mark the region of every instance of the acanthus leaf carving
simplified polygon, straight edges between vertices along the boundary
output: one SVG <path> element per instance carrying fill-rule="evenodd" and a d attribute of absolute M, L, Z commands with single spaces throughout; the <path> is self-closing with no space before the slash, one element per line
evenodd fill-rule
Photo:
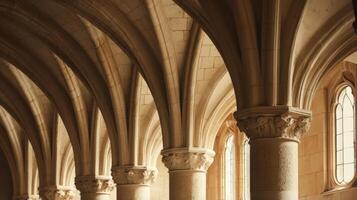
<path fill-rule="evenodd" d="M 138 184 L 146 185 L 150 185 L 154 182 L 157 175 L 157 170 L 153 169 L 148 169 L 145 167 L 129 166 L 125 166 L 121 167 L 113 167 L 112 171 L 112 175 L 114 180 L 117 185 Z"/>
<path fill-rule="evenodd" d="M 114 189 L 115 185 L 111 177 L 103 176 L 93 176 L 90 175 L 86 176 L 82 176 L 76 177 L 75 182 L 76 186 L 81 193 L 109 193 Z"/>
<path fill-rule="evenodd" d="M 54 186 L 50 187 L 47 187 L 40 189 L 40 192 L 42 199 L 47 200 L 73 200 L 75 195 L 75 188 L 63 186 Z"/>
<path fill-rule="evenodd" d="M 212 164 L 214 156 L 214 152 L 210 150 L 204 149 L 193 149 L 189 150 L 185 149 L 170 149 L 162 151 L 162 156 L 163 154 L 162 160 L 165 165 L 170 171 L 181 170 L 193 170 L 202 171 L 206 172 L 211 164 Z"/>
<path fill-rule="evenodd" d="M 260 112 L 246 112 L 243 114 L 235 113 L 235 117 L 237 121 L 237 124 L 240 130 L 244 132 L 250 139 L 265 138 L 277 138 L 277 137 L 290 139 L 299 140 L 302 135 L 307 132 L 310 126 L 311 120 L 311 114 L 297 109 L 289 109 L 289 107 L 282 107 L 286 109 L 279 108 L 275 110 L 272 109 L 260 110 Z"/>

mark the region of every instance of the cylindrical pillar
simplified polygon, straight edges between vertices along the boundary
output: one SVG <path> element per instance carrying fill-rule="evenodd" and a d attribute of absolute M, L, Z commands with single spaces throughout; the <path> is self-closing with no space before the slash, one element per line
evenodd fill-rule
<path fill-rule="evenodd" d="M 214 153 L 212 150 L 195 148 L 191 149 L 183 148 L 178 149 L 169 149 L 162 151 L 163 159 L 162 159 L 165 165 L 169 170 L 170 186 L 169 185 L 170 191 L 170 200 L 206 200 L 206 173 L 208 168 L 213 161 Z"/>
<path fill-rule="evenodd" d="M 111 193 L 115 186 L 112 179 L 110 177 L 102 176 L 93 176 L 90 175 L 86 176 L 82 176 L 76 177 L 75 183 L 77 188 L 80 192 L 81 198 L 81 200 L 110 200 L 111 198 Z"/>
<path fill-rule="evenodd" d="M 286 106 L 275 106 L 273 107 L 261 107 L 244 110 L 235 114 L 240 130 L 246 133 L 250 140 L 250 173 L 251 178 L 250 180 L 251 200 L 298 200 L 298 146 L 300 136 L 306 132 L 310 126 L 311 116 L 310 112 Z"/>
<path fill-rule="evenodd" d="M 150 200 L 150 186 L 148 185 L 118 185 L 117 188 L 117 200 Z"/>
<path fill-rule="evenodd" d="M 29 195 L 26 194 L 26 195 L 15 196 L 14 195 L 13 200 L 40 200 L 40 199 L 39 195 Z"/>
<path fill-rule="evenodd" d="M 250 141 L 251 157 L 251 199 L 254 200 L 298 200 L 298 141 L 284 138 L 262 138 Z"/>
<path fill-rule="evenodd" d="M 118 167 L 113 167 L 112 172 L 113 179 L 117 186 L 117 200 L 150 200 L 150 186 L 155 180 L 157 174 L 157 170 L 147 169 L 146 167 L 138 166 L 116 166 Z"/>

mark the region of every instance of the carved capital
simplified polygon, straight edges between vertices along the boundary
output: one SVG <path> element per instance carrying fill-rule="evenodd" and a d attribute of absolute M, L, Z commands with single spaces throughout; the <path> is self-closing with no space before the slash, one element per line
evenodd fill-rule
<path fill-rule="evenodd" d="M 278 106 L 274 107 L 262 107 L 246 110 L 239 112 L 235 113 L 235 117 L 237 121 L 237 124 L 240 130 L 244 132 L 249 138 L 253 140 L 259 138 L 286 138 L 290 139 L 299 140 L 302 135 L 307 132 L 310 126 L 311 120 L 311 113 L 307 111 L 289 107 L 283 106 Z"/>
<path fill-rule="evenodd" d="M 90 175 L 86 176 L 80 176 L 75 178 L 75 184 L 78 190 L 82 193 L 109 193 L 114 189 L 115 185 L 111 177 L 103 176 L 95 176 Z"/>
<path fill-rule="evenodd" d="M 46 187 L 42 189 L 40 189 L 41 198 L 45 200 L 73 200 L 75 195 L 75 188 L 63 186 L 55 186 L 51 187 Z"/>
<path fill-rule="evenodd" d="M 180 148 L 178 149 L 173 149 L 163 150 L 162 153 L 162 160 L 165 165 L 170 171 L 185 170 L 194 170 L 206 172 L 210 165 L 212 164 L 215 153 L 212 150 L 195 148 L 191 149 L 184 148 Z"/>
<path fill-rule="evenodd" d="M 124 166 L 116 166 L 118 167 L 113 167 L 112 172 L 112 176 L 114 180 L 114 182 L 118 185 L 139 184 L 146 185 L 150 185 L 154 182 L 157 175 L 157 170 L 149 169 L 145 167 Z"/>

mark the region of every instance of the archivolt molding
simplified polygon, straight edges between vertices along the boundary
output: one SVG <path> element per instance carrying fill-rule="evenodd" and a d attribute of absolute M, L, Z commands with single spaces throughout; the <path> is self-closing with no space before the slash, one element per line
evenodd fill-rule
<path fill-rule="evenodd" d="M 202 145 L 206 147 L 207 148 L 213 149 L 213 147 L 216 137 L 217 134 L 221 124 L 223 123 L 227 116 L 228 116 L 238 109 L 237 108 L 236 104 L 233 89 L 228 93 L 232 94 L 223 98 L 221 103 L 219 104 L 215 110 L 210 116 L 205 125 L 201 131 L 204 135 L 203 136 Z"/>
<path fill-rule="evenodd" d="M 77 136 L 78 134 L 78 140 L 81 141 L 80 146 L 81 152 L 89 152 L 89 144 L 88 144 L 90 140 L 87 135 L 89 131 L 88 113 L 91 111 L 87 109 L 89 102 L 85 100 L 85 94 L 84 96 L 85 91 L 80 91 L 84 88 L 71 69 L 61 60 L 56 56 L 55 56 L 58 62 L 59 67 L 65 81 L 66 86 L 69 94 L 71 98 L 71 103 L 73 107 L 76 120 L 76 123 L 78 127 Z M 84 164 L 89 160 L 87 153 L 81 153 L 80 156 Z M 77 166 L 79 171 L 88 172 L 88 169 L 84 169 L 88 166 L 84 166 L 79 164 Z"/>
<path fill-rule="evenodd" d="M 43 135 L 39 134 L 40 132 L 36 122 L 35 117 L 36 117 L 31 111 L 30 105 L 28 105 L 28 101 L 25 99 L 23 97 L 15 87 L 6 81 L 6 78 L 0 76 L 2 81 L 0 85 L 1 94 L 0 97 L 0 101 L 3 106 L 12 116 L 19 124 L 25 131 L 27 133 L 30 140 L 35 149 L 37 161 L 39 163 L 39 167 L 43 173 L 50 173 L 50 165 L 47 164 L 46 161 L 51 159 L 49 145 L 48 141 L 44 140 Z M 44 183 L 49 181 L 48 176 L 46 181 L 44 176 L 42 180 Z"/>
<path fill-rule="evenodd" d="M 156 126 L 153 126 L 152 129 L 150 136 L 151 139 L 146 142 L 145 149 L 143 149 L 143 153 L 146 153 L 143 155 L 145 155 L 143 164 L 152 169 L 155 169 L 156 167 L 158 157 L 160 154 L 160 153 L 163 148 L 163 144 L 162 140 L 160 127 L 159 124 L 156 124 Z"/>
<path fill-rule="evenodd" d="M 110 142 L 109 138 L 105 138 L 102 142 L 102 147 L 100 151 L 101 153 L 100 157 L 99 170 L 98 174 L 105 175 L 105 176 L 109 176 L 111 171 L 112 165 L 112 154 L 111 149 Z"/>
<path fill-rule="evenodd" d="M 137 62 L 144 78 L 147 82 L 152 92 L 157 105 L 161 105 L 158 109 L 162 123 L 163 132 L 167 135 L 169 126 L 166 124 L 174 123 L 168 121 L 169 117 L 168 108 L 169 103 L 166 98 L 168 88 L 160 82 L 164 77 L 160 62 L 154 54 L 152 48 L 137 28 L 124 14 L 119 8 L 110 1 L 98 1 L 92 4 L 86 1 L 83 1 L 79 4 L 74 4 L 69 1 L 55 1 L 77 12 L 99 28 L 109 36 L 112 38 L 115 43 L 122 47 L 129 56 L 136 64 Z"/>
<path fill-rule="evenodd" d="M 14 52 L 14 48 L 17 51 L 20 49 L 28 49 L 25 47 L 20 47 L 17 50 L 15 46 L 13 49 L 9 50 L 10 54 L 3 55 L 6 59 L 10 58 L 10 61 L 15 65 L 13 66 L 19 67 L 22 71 L 27 73 L 35 82 L 39 86 L 44 89 L 45 93 L 50 95 L 50 99 L 55 99 L 54 102 L 58 104 L 60 109 L 58 109 L 61 114 L 64 115 L 67 123 L 67 128 L 72 131 L 74 129 L 70 129 L 74 126 L 71 126 L 75 120 L 67 120 L 72 116 L 70 108 L 72 107 L 68 104 L 68 97 L 66 97 L 64 90 L 61 85 L 62 84 L 57 82 L 57 77 L 56 79 L 52 73 L 46 70 L 47 64 L 40 61 L 36 55 L 26 56 L 26 54 L 30 54 L 30 50 L 26 53 L 23 52 Z M 38 66 L 44 66 L 39 71 Z M 42 74 L 47 77 L 37 77 Z M 8 42 L 6 45 L 12 46 Z M 35 149 L 38 148 L 34 144 Z M 12 58 L 8 56 L 13 56 Z M 75 142 L 75 140 L 71 142 Z"/>
<path fill-rule="evenodd" d="M 19 187 L 15 188 L 15 193 L 17 189 L 21 192 L 26 189 L 21 186 L 25 183 L 24 161 L 24 154 L 23 143 L 24 137 L 23 132 L 17 123 L 11 116 L 4 108 L 0 107 L 0 122 L 2 129 L 1 133 L 0 133 L 2 138 L 0 148 L 7 148 L 9 153 L 8 155 L 12 155 L 11 159 L 15 165 L 12 165 L 11 169 L 17 170 L 18 174 L 12 174 L 19 177 L 14 181 L 14 183 L 19 182 L 17 185 L 21 187 Z"/>
<path fill-rule="evenodd" d="M 178 102 L 180 98 L 179 75 L 179 70 L 177 64 L 176 58 L 176 54 L 175 50 L 171 36 L 169 32 L 169 28 L 163 13 L 159 0 L 146 0 L 146 5 L 151 17 L 151 21 L 153 25 L 159 45 L 160 49 L 160 55 L 162 55 L 160 60 L 163 64 L 164 70 L 163 70 L 165 75 L 164 77 L 167 84 L 166 88 L 169 88 L 168 92 L 169 96 L 168 97 L 170 102 L 174 103 L 170 110 L 176 111 L 180 111 L 180 104 L 174 102 Z M 180 112 L 176 113 L 179 114 Z"/>
<path fill-rule="evenodd" d="M 22 14 L 14 13 L 14 17 L 20 21 L 21 21 L 21 14 L 32 19 L 30 27 L 26 27 L 30 30 L 33 28 L 37 27 L 36 31 L 32 32 L 38 35 L 35 35 L 48 44 L 48 47 L 53 51 L 71 67 L 84 82 L 91 90 L 101 108 L 111 130 L 115 132 L 116 129 L 112 120 L 114 121 L 112 103 L 107 101 L 111 99 L 103 98 L 104 97 L 109 96 L 105 81 L 98 70 L 96 64 L 78 42 L 68 33 L 57 25 L 54 21 L 50 21 L 51 17 L 47 15 L 48 19 L 45 21 L 39 19 L 37 14 L 35 18 L 30 11 L 23 7 L 28 5 L 20 5 L 16 10 L 21 10 Z M 45 33 L 50 30 L 52 32 L 50 39 L 48 34 Z M 61 48 L 58 47 L 57 43 L 61 43 Z M 82 143 L 81 148 L 87 148 Z M 121 156 L 125 161 L 125 154 Z M 25 23 L 25 27 L 30 25 Z M 41 13 L 38 9 L 36 12 Z M 124 142 L 127 140 L 122 140 L 120 141 Z M 34 8 L 30 7 L 33 11 Z M 79 141 L 85 141 L 84 139 Z"/>
<path fill-rule="evenodd" d="M 293 88 L 292 99 L 294 100 L 293 105 L 306 109 L 309 109 L 314 94 L 324 75 L 334 66 L 356 50 L 355 45 L 357 41 L 353 35 L 352 22 L 354 18 L 352 12 L 349 7 L 345 7 L 343 10 L 326 23 L 314 37 L 315 38 L 321 38 L 313 42 L 309 51 L 299 57 L 296 63 L 293 82 Z"/>
<path fill-rule="evenodd" d="M 108 85 L 110 93 L 110 97 L 112 100 L 114 108 L 115 122 L 116 120 L 117 128 L 119 133 L 109 134 L 112 142 L 113 152 L 114 157 L 113 162 L 116 163 L 123 161 L 117 161 L 117 152 L 121 152 L 126 153 L 127 149 L 131 144 L 121 145 L 124 143 L 129 143 L 130 139 L 125 136 L 132 134 L 127 134 L 129 130 L 127 126 L 127 115 L 126 113 L 130 104 L 130 100 L 126 99 L 127 94 L 123 79 L 124 77 L 123 69 L 123 65 L 117 63 L 115 58 L 114 51 L 118 51 L 111 46 L 111 40 L 102 32 L 85 19 L 81 19 L 86 23 L 90 33 L 95 40 L 102 39 L 101 44 L 97 49 L 97 53 L 101 61 L 103 73 Z M 130 88 L 130 78 L 128 79 L 129 84 L 128 88 Z M 124 162 L 130 162 L 130 158 Z M 133 68 L 132 63 L 130 67 Z M 109 133 L 112 131 L 108 129 Z"/>
<path fill-rule="evenodd" d="M 19 132 L 15 130 L 11 130 L 9 126 L 13 125 L 11 121 L 8 120 L 5 112 L 1 109 L 0 113 L 1 117 L 0 132 L 0 147 L 3 152 L 10 168 L 12 181 L 13 186 L 17 186 L 18 187 L 13 187 L 13 191 L 14 195 L 19 195 L 27 193 L 26 186 L 25 172 L 24 169 L 25 168 L 24 164 L 24 160 L 23 149 L 20 143 L 18 143 L 19 138 Z"/>
<path fill-rule="evenodd" d="M 24 98 L 28 101 L 32 111 L 36 117 L 35 118 L 38 127 L 42 138 L 42 142 L 46 144 L 46 149 L 49 149 L 49 133 L 50 131 L 47 125 L 51 122 L 53 110 L 48 99 L 43 97 L 44 95 L 31 81 L 22 73 L 13 66 L 10 67 L 10 69 L 14 78 L 16 79 L 20 86 L 20 90 L 24 94 Z"/>
<path fill-rule="evenodd" d="M 213 128 L 210 123 L 215 123 L 213 119 L 215 119 L 215 115 L 225 114 L 227 113 L 221 112 L 225 110 L 223 106 L 231 104 L 229 101 L 234 104 L 235 103 L 234 99 L 229 99 L 233 95 L 234 97 L 234 92 L 231 87 L 229 83 L 229 77 L 224 68 L 219 69 L 215 75 L 209 80 L 210 82 L 206 88 L 202 91 L 208 91 L 208 87 L 211 89 L 208 94 L 206 92 L 206 96 L 202 98 L 197 100 L 196 104 L 194 130 L 196 137 L 193 137 L 193 145 L 196 146 L 206 147 L 204 144 L 204 139 L 206 135 L 210 135 L 211 130 L 213 133 L 215 129 L 210 129 L 207 127 Z M 228 117 L 224 116 L 223 118 Z"/>
<path fill-rule="evenodd" d="M 29 141 L 24 141 L 24 147 L 25 169 L 24 167 L 25 172 L 26 182 L 28 195 L 34 197 L 38 196 L 38 190 L 40 183 L 40 177 L 39 170 L 37 162 L 38 162 L 34 151 L 32 145 Z"/>
<path fill-rule="evenodd" d="M 282 55 L 280 61 L 280 65 L 282 66 L 280 76 L 281 84 L 279 90 L 283 91 L 282 98 L 279 104 L 284 104 L 291 105 L 293 100 L 291 96 L 292 92 L 292 88 L 295 66 L 296 54 L 296 49 L 295 49 L 297 42 L 297 38 L 302 21 L 302 17 L 305 13 L 306 9 L 307 0 L 301 0 L 299 1 L 293 1 L 293 2 L 288 11 L 286 19 L 282 28 L 282 33 L 283 33 L 281 41 L 281 53 Z"/>
<path fill-rule="evenodd" d="M 72 185 L 75 173 L 77 187 L 84 192 L 96 191 L 109 193 L 114 187 L 107 170 L 113 165 L 114 180 L 119 184 L 150 184 L 154 176 L 157 155 L 162 148 L 163 161 L 171 172 L 179 170 L 196 170 L 205 172 L 212 161 L 214 153 L 209 150 L 213 147 L 216 134 L 229 115 L 238 108 L 237 118 L 240 128 L 252 139 L 264 137 L 280 137 L 297 140 L 310 124 L 310 114 L 288 106 L 308 109 L 314 92 L 323 76 L 331 67 L 356 49 L 357 41 L 350 30 L 352 15 L 349 11 L 326 24 L 326 34 L 312 46 L 311 51 L 296 56 L 296 39 L 307 0 L 284 4 L 279 1 L 262 5 L 245 0 L 234 2 L 176 0 L 175 1 L 199 21 L 191 23 L 191 18 L 173 3 L 169 3 L 181 12 L 175 13 L 187 23 L 179 43 L 174 37 L 182 33 L 176 32 L 165 6 L 158 0 L 134 1 L 130 2 L 77 0 L 73 1 L 55 0 L 47 3 L 21 1 L 15 4 L 9 0 L 0 1 L 1 17 L 0 30 L 0 55 L 12 69 L 0 72 L 0 103 L 19 125 L 19 129 L 29 136 L 38 162 L 41 186 L 57 185 Z M 51 135 L 50 114 L 57 112 L 63 121 L 62 131 L 69 134 L 70 141 L 64 141 L 67 151 L 57 155 L 53 154 Z M 199 70 L 202 65 L 201 53 L 210 59 L 220 58 L 221 64 L 204 72 L 209 74 L 203 81 Z M 54 174 L 62 178 L 58 183 L 43 175 Z M 56 170 L 48 163 L 55 159 L 59 162 Z M 229 73 L 227 73 L 219 52 L 221 52 Z M 34 163 L 29 162 L 32 172 L 37 168 Z M 203 47 L 202 43 L 209 43 L 209 51 Z M 59 13 L 50 13 L 53 8 L 59 8 Z M 13 136 L 7 134 L 8 140 L 14 140 Z M 258 107 L 267 104 L 274 108 Z M 20 145 L 11 143 L 13 149 Z M 17 161 L 20 154 L 18 149 L 13 154 L 18 154 Z M 207 37 L 200 28 L 207 31 Z M 32 180 L 33 188 L 37 179 Z M 23 34 L 8 34 L 12 32 Z M 52 196 L 58 193 L 52 191 Z"/>

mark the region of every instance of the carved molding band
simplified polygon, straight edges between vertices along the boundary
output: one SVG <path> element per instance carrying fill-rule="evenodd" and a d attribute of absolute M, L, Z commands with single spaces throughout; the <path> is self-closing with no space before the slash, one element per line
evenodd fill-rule
<path fill-rule="evenodd" d="M 240 113 L 235 113 L 235 117 L 237 121 L 237 124 L 240 130 L 244 132 L 250 139 L 265 138 L 274 138 L 279 137 L 292 139 L 299 140 L 302 135 L 307 132 L 310 126 L 311 120 L 311 113 L 304 110 L 283 106 L 278 106 L 274 107 L 262 107 L 255 109 L 251 109 L 250 112 L 245 111 Z"/>
<path fill-rule="evenodd" d="M 41 189 L 40 188 L 40 192 L 42 199 L 47 200 L 73 200 L 75 195 L 75 188 L 70 187 L 54 186 L 52 187 L 48 187 Z"/>
<path fill-rule="evenodd" d="M 165 165 L 170 171 L 185 170 L 193 170 L 202 171 L 206 172 L 210 165 L 212 164 L 215 153 L 211 150 L 205 149 L 200 149 L 196 148 L 192 149 L 188 149 L 184 148 L 186 149 L 173 149 L 163 150 L 162 153 L 162 160 Z"/>
<path fill-rule="evenodd" d="M 78 190 L 82 193 L 108 193 L 108 194 L 114 189 L 115 185 L 113 181 L 110 177 L 104 176 L 93 176 L 90 175 L 86 176 L 80 176 L 75 178 L 75 183 Z"/>
<path fill-rule="evenodd" d="M 113 167 L 112 172 L 112 176 L 114 180 L 114 182 L 118 185 L 139 184 L 146 185 L 150 185 L 154 182 L 157 175 L 157 170 L 149 169 L 145 167 L 139 167 L 127 166 L 123 167 L 119 166 L 121 167 Z"/>

